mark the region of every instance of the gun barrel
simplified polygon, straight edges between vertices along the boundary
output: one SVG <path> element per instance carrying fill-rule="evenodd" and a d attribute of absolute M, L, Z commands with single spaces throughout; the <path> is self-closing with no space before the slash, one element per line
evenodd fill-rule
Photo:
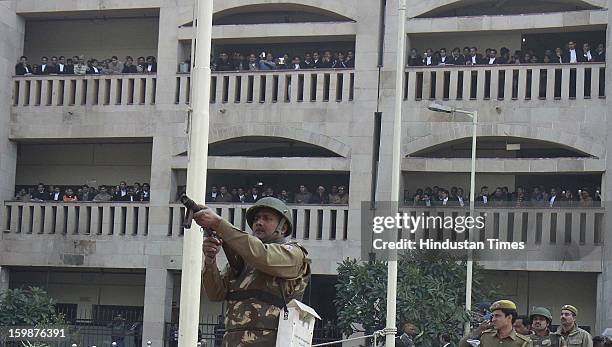
<path fill-rule="evenodd" d="M 181 203 L 188 209 L 195 213 L 201 210 L 201 209 L 196 202 L 191 199 L 185 194 L 182 194 L 180 198 Z"/>

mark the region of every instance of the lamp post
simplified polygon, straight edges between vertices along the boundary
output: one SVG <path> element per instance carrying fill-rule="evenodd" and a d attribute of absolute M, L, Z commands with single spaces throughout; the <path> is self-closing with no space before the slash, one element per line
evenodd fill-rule
<path fill-rule="evenodd" d="M 477 111 L 472 111 L 464 110 L 436 103 L 433 103 L 428 106 L 428 109 L 435 112 L 446 113 L 453 115 L 457 113 L 468 115 L 472 120 L 472 125 L 473 129 L 472 136 L 471 160 L 470 181 L 470 197 L 469 201 L 470 207 L 470 216 L 475 218 L 475 184 L 476 150 L 477 129 L 478 115 Z M 469 313 L 470 311 L 472 300 L 471 294 L 472 290 L 472 273 L 473 269 L 472 250 L 468 250 L 468 257 L 466 267 L 465 310 Z M 468 334 L 470 330 L 470 325 L 469 321 L 464 324 L 464 333 Z M 471 241 L 473 232 L 473 228 L 469 229 L 468 241 Z"/>

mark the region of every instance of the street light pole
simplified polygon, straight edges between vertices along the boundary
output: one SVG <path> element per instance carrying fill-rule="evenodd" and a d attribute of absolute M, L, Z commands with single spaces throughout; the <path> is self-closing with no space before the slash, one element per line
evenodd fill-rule
<path fill-rule="evenodd" d="M 477 118 L 478 114 L 476 110 L 472 112 L 472 121 L 473 128 L 472 137 L 471 160 L 470 183 L 470 217 L 475 218 L 475 182 L 476 160 L 477 125 Z M 466 266 L 466 271 L 465 308 L 468 315 L 471 310 L 472 298 L 471 292 L 472 294 L 473 260 L 473 253 L 470 248 L 468 251 L 468 256 Z M 470 323 L 468 320 L 464 326 L 464 334 L 467 335 L 470 331 Z M 471 241 L 473 237 L 473 227 L 469 229 L 468 241 Z"/>
<path fill-rule="evenodd" d="M 435 112 L 448 113 L 452 114 L 459 113 L 467 115 L 472 118 L 472 136 L 471 159 L 470 182 L 470 198 L 469 202 L 470 206 L 470 217 L 475 218 L 475 183 L 476 161 L 477 135 L 478 111 L 470 111 L 454 108 L 434 103 L 427 108 L 430 110 Z M 473 262 L 473 251 L 468 248 L 468 255 L 466 265 L 466 276 L 465 299 L 465 309 L 468 314 L 470 314 L 472 303 Z M 470 323 L 469 321 L 464 324 L 464 334 L 467 335 L 470 331 Z M 468 241 L 473 240 L 473 225 L 468 232 Z"/>

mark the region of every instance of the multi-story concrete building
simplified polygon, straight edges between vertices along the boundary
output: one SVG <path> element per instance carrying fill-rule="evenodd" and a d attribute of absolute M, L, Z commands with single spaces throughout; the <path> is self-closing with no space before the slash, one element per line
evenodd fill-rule
<path fill-rule="evenodd" d="M 188 115 L 191 77 L 178 68 L 191 55 L 193 0 L 70 1 L 0 0 L 0 87 L 0 192 L 2 201 L 0 255 L 0 289 L 33 284 L 45 287 L 66 310 L 101 320 L 105 312 L 132 310 L 143 323 L 143 337 L 160 346 L 167 323 L 177 321 L 182 244 L 181 207 L 173 201 L 186 181 Z M 361 205 L 375 194 L 379 200 L 389 199 L 390 182 L 397 6 L 393 1 L 228 0 L 214 2 L 213 51 L 271 51 L 302 55 L 304 51 L 329 50 L 355 51 L 355 68 L 332 70 L 213 72 L 212 85 L 208 183 L 245 186 L 261 181 L 294 190 L 301 184 L 349 186 L 349 205 L 294 205 L 296 238 L 310 250 L 314 274 L 307 301 L 333 318 L 330 300 L 337 263 L 346 258 L 361 258 Z M 479 111 L 477 186 L 534 186 L 601 187 L 602 197 L 612 196 L 612 184 L 607 168 L 607 155 L 611 152 L 608 99 L 612 85 L 605 62 L 592 63 L 406 67 L 403 95 L 402 190 L 407 196 L 428 185 L 469 187 L 471 125 L 427 110 L 431 101 Z M 484 262 L 488 280 L 503 284 L 504 295 L 518 302 L 522 313 L 536 305 L 552 307 L 557 325 L 560 305 L 571 302 L 580 308 L 579 322 L 597 333 L 612 325 L 612 215 L 603 207 L 502 207 L 488 210 L 486 236 L 525 241 L 535 254 L 577 243 L 590 249 L 576 261 L 531 261 L 527 258 Z M 510 51 L 562 47 L 570 39 L 611 48 L 607 0 L 510 1 L 474 0 L 409 0 L 406 22 L 407 50 L 446 47 L 507 47 Z M 14 66 L 22 54 L 35 63 L 41 56 L 156 56 L 156 74 L 14 76 Z M 149 203 L 41 203 L 13 201 L 16 187 L 37 185 L 116 185 L 120 180 L 150 182 L 152 194 Z M 222 214 L 243 228 L 246 204 L 214 204 Z M 377 184 L 373 194 L 373 155 L 375 147 L 375 111 L 382 114 Z M 221 306 L 202 298 L 202 316 L 222 314 Z M 402 210 L 447 215 L 459 211 L 451 208 L 428 209 L 405 206 Z"/>

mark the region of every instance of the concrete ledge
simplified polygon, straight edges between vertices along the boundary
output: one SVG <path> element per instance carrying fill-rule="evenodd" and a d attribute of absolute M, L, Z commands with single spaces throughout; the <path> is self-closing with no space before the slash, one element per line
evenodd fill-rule
<path fill-rule="evenodd" d="M 605 171 L 605 159 L 583 158 L 538 158 L 534 159 L 516 158 L 479 158 L 476 163 L 476 169 L 478 173 L 556 173 L 601 172 Z M 418 158 L 411 157 L 402 159 L 402 171 L 443 172 L 459 172 L 463 173 L 470 172 L 471 158 Z"/>

